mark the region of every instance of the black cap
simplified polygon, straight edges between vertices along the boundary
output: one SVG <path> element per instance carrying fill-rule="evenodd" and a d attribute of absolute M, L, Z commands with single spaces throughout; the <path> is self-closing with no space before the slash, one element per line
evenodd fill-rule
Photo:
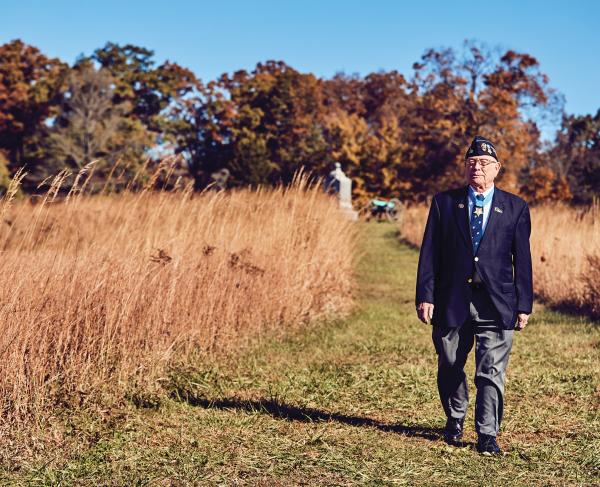
<path fill-rule="evenodd" d="M 481 136 L 477 135 L 473 140 L 465 156 L 465 159 L 471 157 L 487 155 L 492 157 L 498 161 L 498 159 L 495 148 L 491 141 Z"/>

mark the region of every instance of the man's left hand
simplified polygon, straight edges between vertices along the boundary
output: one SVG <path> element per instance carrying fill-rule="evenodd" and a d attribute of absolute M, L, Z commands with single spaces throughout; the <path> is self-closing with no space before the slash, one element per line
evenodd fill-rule
<path fill-rule="evenodd" d="M 522 313 L 518 313 L 518 322 L 516 326 L 516 330 L 518 331 L 522 330 L 526 327 L 528 322 L 529 314 Z"/>

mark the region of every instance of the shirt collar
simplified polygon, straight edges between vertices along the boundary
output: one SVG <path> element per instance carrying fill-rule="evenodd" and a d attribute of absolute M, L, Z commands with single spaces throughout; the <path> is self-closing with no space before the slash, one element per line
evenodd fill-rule
<path fill-rule="evenodd" d="M 495 186 L 493 183 L 492 186 L 482 193 L 484 197 L 484 198 L 494 191 Z M 473 199 L 474 199 L 477 193 L 475 191 L 470 184 L 468 186 L 470 195 L 471 195 Z"/>

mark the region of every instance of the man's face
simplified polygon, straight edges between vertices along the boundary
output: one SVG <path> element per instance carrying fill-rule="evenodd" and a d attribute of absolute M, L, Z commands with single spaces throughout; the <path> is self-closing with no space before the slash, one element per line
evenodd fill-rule
<path fill-rule="evenodd" d="M 474 156 L 466 159 L 465 164 L 465 176 L 469 183 L 477 186 L 484 187 L 491 185 L 500 170 L 500 163 L 490 156 Z"/>

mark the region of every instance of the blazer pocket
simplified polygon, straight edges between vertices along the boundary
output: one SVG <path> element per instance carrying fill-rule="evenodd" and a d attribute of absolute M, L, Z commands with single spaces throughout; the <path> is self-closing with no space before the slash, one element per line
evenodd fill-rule
<path fill-rule="evenodd" d="M 502 282 L 501 281 L 500 286 L 502 293 L 508 293 L 506 294 L 513 293 L 514 293 L 514 283 L 512 282 L 504 283 L 506 282 Z"/>

